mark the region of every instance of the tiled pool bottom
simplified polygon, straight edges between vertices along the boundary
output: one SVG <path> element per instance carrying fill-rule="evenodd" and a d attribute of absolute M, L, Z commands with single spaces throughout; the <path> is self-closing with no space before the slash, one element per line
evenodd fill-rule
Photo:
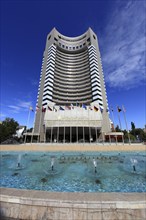
<path fill-rule="evenodd" d="M 140 152 L 120 153 L 114 152 L 111 153 L 107 152 L 85 152 L 87 153 L 79 152 L 66 152 L 62 153 L 56 152 L 28 152 L 24 153 L 20 152 L 1 152 L 1 159 L 0 186 L 3 187 L 25 189 L 31 189 L 47 191 L 70 192 L 146 192 L 146 152 Z M 135 165 L 136 171 L 134 171 L 131 159 L 135 159 L 137 162 Z M 52 171 L 51 164 L 52 158 L 54 158 L 54 165 Z M 97 164 L 96 170 L 96 174 L 93 160 L 94 158 Z"/>

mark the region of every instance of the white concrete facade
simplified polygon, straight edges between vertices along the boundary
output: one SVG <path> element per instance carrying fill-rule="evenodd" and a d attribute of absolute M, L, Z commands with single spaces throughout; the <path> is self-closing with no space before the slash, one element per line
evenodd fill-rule
<path fill-rule="evenodd" d="M 37 100 L 37 105 L 40 109 L 36 112 L 36 116 L 34 128 L 34 133 L 39 133 L 42 141 L 47 141 L 47 135 L 49 136 L 48 140 L 53 142 L 54 139 L 58 136 L 57 140 L 61 139 L 59 135 L 63 136 L 64 143 L 68 133 L 69 136 L 68 141 L 82 139 L 93 139 L 97 141 L 101 133 L 108 132 L 110 131 L 110 123 L 108 111 L 108 105 L 103 72 L 97 38 L 96 34 L 89 28 L 87 32 L 77 37 L 67 37 L 61 34 L 54 28 L 47 36 L 46 47 L 43 56 L 41 72 Z M 80 128 L 80 136 L 78 133 L 78 128 Z M 86 137 L 85 133 L 87 133 L 87 127 L 88 129 L 88 134 Z M 42 108 L 46 110 L 42 113 Z M 69 133 L 65 130 L 70 129 Z M 60 128 L 62 132 L 58 132 Z M 94 134 L 92 134 L 92 130 L 94 130 Z M 53 136 L 53 131 L 56 134 Z M 83 130 L 85 126 L 86 130 Z M 74 135 L 74 138 L 70 137 Z"/>

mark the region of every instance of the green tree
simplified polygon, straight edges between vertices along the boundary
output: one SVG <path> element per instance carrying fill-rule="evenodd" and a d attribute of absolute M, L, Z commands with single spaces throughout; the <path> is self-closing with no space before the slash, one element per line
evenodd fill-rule
<path fill-rule="evenodd" d="M 134 131 L 135 130 L 135 126 L 134 122 L 131 122 L 131 130 Z"/>
<path fill-rule="evenodd" d="M 115 127 L 115 131 L 117 132 L 121 132 L 121 130 L 118 125 Z"/>
<path fill-rule="evenodd" d="M 16 133 L 16 129 L 18 126 L 19 125 L 17 121 L 16 121 L 12 118 L 6 118 L 0 125 L 0 143 L 1 143 L 11 137 L 12 137 L 12 135 Z"/>

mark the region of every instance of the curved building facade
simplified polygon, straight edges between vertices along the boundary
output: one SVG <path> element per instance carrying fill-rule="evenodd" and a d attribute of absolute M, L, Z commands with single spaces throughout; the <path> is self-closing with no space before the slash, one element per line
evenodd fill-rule
<path fill-rule="evenodd" d="M 96 34 L 89 28 L 87 32 L 77 37 L 68 37 L 61 34 L 54 28 L 47 36 L 46 47 L 43 56 L 37 102 L 37 109 L 34 129 L 34 133 L 38 133 L 41 141 L 55 142 L 98 141 L 103 134 L 110 131 L 110 123 L 108 111 L 108 105 L 105 84 L 97 38 Z"/>

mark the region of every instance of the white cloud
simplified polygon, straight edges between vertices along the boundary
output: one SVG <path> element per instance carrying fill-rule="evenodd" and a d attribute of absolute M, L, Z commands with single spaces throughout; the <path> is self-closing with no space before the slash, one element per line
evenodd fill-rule
<path fill-rule="evenodd" d="M 12 113 L 19 113 L 20 109 L 20 107 L 19 106 L 9 105 L 8 106 L 10 109 Z"/>
<path fill-rule="evenodd" d="M 8 115 L 1 113 L 0 112 L 0 117 L 1 119 L 6 117 Z"/>
<path fill-rule="evenodd" d="M 19 101 L 18 106 L 22 108 L 27 109 L 32 105 L 32 102 L 30 101 Z"/>
<path fill-rule="evenodd" d="M 105 29 L 105 33 L 104 41 L 101 42 L 101 44 L 107 45 L 103 47 L 103 54 L 102 54 L 105 79 L 109 86 L 114 87 L 125 88 L 125 89 L 138 86 L 144 82 L 145 64 L 145 40 L 146 42 L 145 33 L 145 11 L 143 1 L 130 1 L 126 2 L 126 1 L 122 2 L 118 1 L 116 10 L 113 13 Z"/>
<path fill-rule="evenodd" d="M 11 113 L 19 113 L 23 111 L 28 111 L 30 106 L 32 106 L 32 102 L 31 101 L 27 101 L 17 100 L 15 101 L 16 103 L 16 105 L 8 105 L 8 106 L 10 109 Z"/>

